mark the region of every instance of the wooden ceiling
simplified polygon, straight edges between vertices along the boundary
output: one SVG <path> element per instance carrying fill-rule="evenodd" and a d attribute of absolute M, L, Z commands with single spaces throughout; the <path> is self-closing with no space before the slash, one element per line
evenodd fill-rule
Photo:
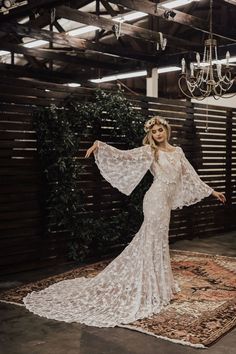
<path fill-rule="evenodd" d="M 61 83 L 70 82 L 78 82 L 85 86 L 94 86 L 89 80 L 117 73 L 140 70 L 150 70 L 156 66 L 180 65 L 181 58 L 184 56 L 187 62 L 193 59 L 197 50 L 202 54 L 204 39 L 208 37 L 209 25 L 209 0 L 196 1 L 189 4 L 170 11 L 160 5 L 162 1 L 136 0 L 99 0 L 95 1 L 83 0 L 79 1 L 29 0 L 27 1 L 15 1 L 8 12 L 0 4 L 0 51 L 9 51 L 10 55 L 0 56 L 0 73 L 34 79 Z M 223 58 L 226 51 L 230 50 L 231 56 L 236 56 L 236 1 L 230 0 L 213 0 L 213 31 L 218 42 L 219 56 Z M 123 15 L 132 11 L 140 11 L 149 14 L 142 19 L 124 22 L 120 27 L 120 37 L 116 37 L 114 29 L 114 16 Z M 89 25 L 96 26 L 101 29 L 78 36 L 68 36 L 68 31 L 80 27 Z M 40 47 L 28 48 L 22 45 L 31 40 L 43 40 L 48 42 Z M 161 39 L 161 32 L 167 40 L 166 50 L 157 49 Z M 133 82 L 129 80 L 128 85 L 132 86 Z"/>

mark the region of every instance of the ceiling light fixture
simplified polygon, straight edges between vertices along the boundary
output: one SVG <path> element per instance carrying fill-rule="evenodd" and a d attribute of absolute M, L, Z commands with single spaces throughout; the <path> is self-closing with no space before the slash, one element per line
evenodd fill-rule
<path fill-rule="evenodd" d="M 131 12 L 121 15 L 116 16 L 112 18 L 113 21 L 122 22 L 126 21 L 130 21 L 140 19 L 148 16 L 148 14 L 143 12 L 135 11 L 131 11 Z"/>
<path fill-rule="evenodd" d="M 48 41 L 42 40 L 34 40 L 36 41 L 31 41 L 23 44 L 24 47 L 29 48 L 33 48 L 38 47 L 44 45 L 48 43 Z"/>
<path fill-rule="evenodd" d="M 199 53 L 196 54 L 196 63 L 190 62 L 190 73 L 187 69 L 185 60 L 183 57 L 181 62 L 182 66 L 182 72 L 178 82 L 179 87 L 181 91 L 186 97 L 201 100 L 208 96 L 212 96 L 216 99 L 218 99 L 227 93 L 233 85 L 234 80 L 232 76 L 229 64 L 230 62 L 230 54 L 228 50 L 225 59 L 221 60 L 218 59 L 217 46 L 217 41 L 213 38 L 212 27 L 213 0 L 210 0 L 210 21 L 209 38 L 205 40 L 204 45 L 203 61 L 201 62 Z M 227 97 L 233 97 L 231 95 Z"/>
<path fill-rule="evenodd" d="M 68 31 L 67 34 L 71 36 L 75 36 L 87 33 L 100 29 L 99 27 L 93 26 L 85 26 L 78 28 Z"/>
<path fill-rule="evenodd" d="M 89 81 L 96 83 L 101 83 L 105 82 L 114 81 L 118 79 L 124 79 L 138 77 L 145 76 L 147 75 L 147 71 L 146 70 L 142 70 L 142 71 L 133 72 L 120 74 L 113 75 L 102 77 L 104 78 L 96 79 L 92 79 Z"/>
<path fill-rule="evenodd" d="M 198 2 L 202 0 L 174 0 L 172 1 L 166 1 L 158 4 L 158 6 L 160 6 L 170 9 L 179 7 L 185 5 L 189 4 L 193 2 Z"/>
<path fill-rule="evenodd" d="M 138 77 L 147 76 L 147 70 L 144 70 L 140 71 L 126 73 L 118 74 L 102 77 L 104 78 L 96 79 L 91 79 L 90 81 L 94 83 L 99 83 L 113 81 L 123 79 Z M 171 67 L 166 67 L 158 68 L 158 73 L 160 74 L 170 72 L 177 71 L 181 70 L 181 68 L 176 66 L 169 66 Z"/>
<path fill-rule="evenodd" d="M 66 83 L 68 84 L 64 84 L 70 87 L 78 87 L 82 85 L 78 83 Z"/>
<path fill-rule="evenodd" d="M 9 55 L 10 53 L 10 52 L 2 50 L 0 52 L 0 56 Z"/>

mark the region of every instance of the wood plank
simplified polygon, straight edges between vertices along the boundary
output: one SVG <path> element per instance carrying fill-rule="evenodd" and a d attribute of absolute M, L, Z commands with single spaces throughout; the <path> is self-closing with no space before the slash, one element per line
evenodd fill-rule
<path fill-rule="evenodd" d="M 56 12 L 57 16 L 88 25 L 94 25 L 105 30 L 109 31 L 113 31 L 115 23 L 111 20 L 84 12 L 77 10 L 72 9 L 66 6 L 56 6 Z M 125 23 L 123 23 L 120 29 L 121 35 L 124 34 L 130 36 L 134 38 L 141 39 L 149 42 L 160 43 L 161 37 L 159 32 L 156 32 L 139 27 Z M 179 38 L 176 38 L 172 36 L 164 34 L 164 37 L 168 38 L 168 42 L 171 45 L 177 46 L 181 48 L 186 48 L 186 46 L 191 49 L 195 44 L 195 48 L 200 46 L 194 42 L 194 45 L 191 41 L 183 40 Z"/>
<path fill-rule="evenodd" d="M 41 206 L 40 203 L 41 202 L 37 199 L 38 200 L 29 200 L 31 201 L 25 200 L 21 200 L 12 202 L 12 201 L 10 202 L 0 203 L 0 213 L 9 211 L 26 210 L 39 210 Z M 1 213 L 0 216 L 1 218 Z"/>
<path fill-rule="evenodd" d="M 41 40 L 41 39 L 58 44 L 64 46 L 69 46 L 77 48 L 84 49 L 84 40 L 80 39 L 70 36 L 65 33 L 58 33 L 50 31 L 40 29 L 40 30 L 34 28 L 19 24 L 11 22 L 0 23 L 0 30 L 5 33 L 15 33 L 23 37 L 29 37 Z"/>
<path fill-rule="evenodd" d="M 3 221 L 0 223 L 0 227 L 1 233 L 4 232 L 9 229 L 17 229 L 23 227 L 23 228 L 30 227 L 39 228 L 40 224 L 41 222 L 42 224 L 42 218 L 30 218 L 22 220 L 17 220 L 13 223 L 10 221 Z"/>
<path fill-rule="evenodd" d="M 14 131 L 8 131 L 4 130 L 6 129 L 4 125 L 1 131 L 0 129 L 0 141 L 3 140 L 14 140 L 18 139 L 29 140 L 36 140 L 36 134 L 34 130 L 30 130 L 28 128 L 26 132 L 25 130 L 19 131 L 19 129 L 15 129 Z"/>
<path fill-rule="evenodd" d="M 31 121 L 31 123 L 16 122 L 12 122 L 6 121 L 7 122 L 1 121 L 0 122 L 0 130 L 4 131 L 8 130 L 8 131 L 12 130 L 19 131 L 24 131 L 24 132 L 28 130 L 29 131 L 33 131 L 34 133 L 34 129 Z M 1 135 L 3 134 L 1 133 L 0 133 Z"/>
<path fill-rule="evenodd" d="M 161 6 L 161 2 L 158 7 L 158 5 L 150 1 L 144 0 L 109 0 L 109 2 L 116 4 L 120 4 L 131 9 L 139 11 L 146 13 L 155 17 L 161 18 L 166 21 L 173 22 L 201 30 L 201 29 L 205 31 L 208 30 L 208 25 L 206 21 L 189 14 L 173 9 L 174 16 L 166 16 L 167 9 Z"/>
<path fill-rule="evenodd" d="M 9 220 L 9 221 L 16 222 L 20 219 L 20 220 L 23 219 L 37 218 L 42 216 L 42 212 L 38 209 L 34 210 L 27 210 L 23 211 L 19 210 L 14 212 L 12 211 L 5 212 L 3 211 L 1 212 L 0 217 L 1 222 Z"/>
<path fill-rule="evenodd" d="M 36 174 L 41 173 L 39 165 L 39 161 L 38 159 L 26 158 L 1 158 L 0 161 L 0 166 L 3 167 L 9 167 L 11 172 L 18 171 L 20 167 L 22 174 L 24 171 L 26 175 L 31 175 L 31 171 L 34 176 L 35 172 Z M 17 178 L 19 177 L 20 179 L 20 176 L 17 176 Z M 4 175 L 4 173 L 1 174 Z"/>
<path fill-rule="evenodd" d="M 47 99 L 43 98 L 42 99 L 34 97 L 28 97 L 12 95 L 1 93 L 0 96 L 0 100 L 5 103 L 9 103 L 14 102 L 22 104 L 28 104 L 32 105 L 33 104 L 39 106 L 48 106 L 52 104 L 59 105 L 62 100 Z"/>
<path fill-rule="evenodd" d="M 25 150 L 23 147 L 22 149 L 18 148 L 18 150 L 13 150 L 15 149 L 8 150 L 6 149 L 0 150 L 0 158 L 3 157 L 12 157 L 10 158 L 17 157 L 32 157 L 30 158 L 37 157 L 38 155 L 38 151 L 37 153 L 36 149 L 32 150 Z"/>
<path fill-rule="evenodd" d="M 84 80 L 88 81 L 89 77 L 87 72 L 85 76 L 80 73 L 76 74 L 74 74 L 49 70 L 50 69 L 46 70 L 31 68 L 24 67 L 20 65 L 14 64 L 15 65 L 7 64 L 0 64 L 0 74 L 4 73 L 5 75 L 7 74 L 10 78 L 11 76 L 16 77 L 27 77 L 36 79 L 41 80 L 45 82 L 49 81 L 50 82 L 58 82 L 64 84 L 64 83 L 73 82 L 79 82 L 79 83 Z M 7 101 L 2 100 L 5 104 Z M 14 101 L 15 103 L 19 103 L 18 101 Z M 31 103 L 25 102 L 25 104 L 29 104 Z M 48 104 L 49 103 L 45 103 L 44 105 Z M 93 78 L 92 76 L 89 78 Z M 2 92 L 1 95 L 3 94 Z M 23 101 L 22 104 L 24 103 Z"/>
<path fill-rule="evenodd" d="M 80 68 L 86 68 L 88 69 L 95 68 L 107 70 L 122 70 L 123 67 L 122 64 L 115 63 L 115 60 L 111 63 L 108 61 L 99 61 L 86 57 L 77 56 L 54 51 L 50 49 L 30 48 L 23 47 L 22 45 L 15 44 L 3 42 L 1 44 L 1 49 L 4 50 L 15 53 L 23 54 L 35 58 L 41 58 L 54 60 L 56 62 L 69 63 L 73 65 L 77 65 Z M 132 68 L 132 64 L 131 65 Z"/>
<path fill-rule="evenodd" d="M 33 184 L 41 184 L 42 182 L 42 173 L 39 173 L 37 174 L 21 176 L 0 176 L 0 183 L 3 185 L 10 185 L 18 183 L 24 184 L 28 183 Z"/>
<path fill-rule="evenodd" d="M 1 148 L 5 149 L 8 148 L 15 148 L 13 149 L 19 148 L 23 149 L 28 148 L 32 148 L 36 149 L 36 141 L 19 141 L 5 140 L 1 140 Z"/>
<path fill-rule="evenodd" d="M 28 114 L 28 115 L 20 113 L 15 114 L 17 113 L 13 112 L 15 113 L 5 112 L 1 112 L 0 110 L 0 120 L 3 121 L 12 121 L 25 123 L 26 122 L 28 123 L 32 121 L 32 115 Z"/>
<path fill-rule="evenodd" d="M 8 185 L 0 185 L 0 194 L 21 193 L 22 194 L 32 192 L 38 192 L 41 190 L 41 186 L 37 184 L 29 184 L 25 183 L 27 184 L 23 184 L 15 185 L 16 184 Z"/>
<path fill-rule="evenodd" d="M 228 107 L 215 105 L 211 105 L 207 104 L 207 109 L 211 109 L 215 111 L 227 111 Z M 200 103 L 196 102 L 194 103 L 194 107 L 199 108 L 201 108 L 206 110 L 206 105 L 204 103 Z"/>
<path fill-rule="evenodd" d="M 52 98 L 58 99 L 62 99 L 66 97 L 68 95 L 67 92 L 57 92 L 47 91 L 44 89 L 29 88 L 23 87 L 12 87 L 11 85 L 1 84 L 0 85 L 0 92 L 3 92 L 5 96 L 6 95 L 11 96 L 11 95 L 15 96 L 19 95 L 20 96 L 30 97 L 41 98 L 51 99 Z"/>

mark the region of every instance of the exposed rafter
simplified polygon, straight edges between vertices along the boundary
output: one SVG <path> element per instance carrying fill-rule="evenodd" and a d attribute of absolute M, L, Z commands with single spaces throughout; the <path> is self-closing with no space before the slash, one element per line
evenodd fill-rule
<path fill-rule="evenodd" d="M 65 83 L 68 82 L 79 82 L 77 83 L 85 82 L 90 78 L 94 78 L 94 74 L 85 73 L 76 73 L 58 72 L 44 69 L 46 70 L 31 68 L 26 68 L 20 65 L 2 64 L 0 64 L 0 73 L 2 72 L 14 75 L 14 77 L 23 77 L 21 76 L 35 78 L 42 80 L 46 80 L 47 81 L 50 77 L 50 81 L 57 82 Z"/>
<path fill-rule="evenodd" d="M 205 30 L 209 27 L 206 21 L 196 17 L 179 11 L 175 9 L 172 10 L 172 16 L 168 15 L 168 10 L 160 6 L 161 4 L 157 4 L 147 0 L 109 0 L 109 2 L 116 4 L 120 4 L 128 8 L 146 13 L 156 17 L 159 17 L 167 21 L 174 22 L 191 27 Z"/>
<path fill-rule="evenodd" d="M 130 50 L 126 48 L 123 48 L 118 45 L 107 45 L 100 43 L 96 43 L 92 41 L 88 41 L 83 39 L 79 39 L 66 35 L 63 33 L 55 33 L 51 31 L 45 30 L 41 30 L 33 28 L 30 28 L 24 25 L 20 25 L 9 23 L 0 24 L 0 31 L 7 33 L 16 33 L 23 37 L 30 37 L 36 39 L 42 40 L 51 41 L 57 44 L 68 47 L 77 51 L 83 51 L 88 50 L 97 52 L 101 53 L 114 55 L 123 58 L 132 59 L 147 62 L 153 63 L 157 63 L 157 59 L 155 55 L 148 55 L 147 53 Z M 0 49 L 5 49 L 1 45 L 0 43 Z"/>
<path fill-rule="evenodd" d="M 205 33 L 209 33 L 209 26 L 208 22 L 199 18 L 186 13 L 181 12 L 175 9 L 171 10 L 161 7 L 161 3 L 159 4 L 154 4 L 153 2 L 146 0 L 108 0 L 112 3 L 117 4 L 121 4 L 125 6 L 130 9 L 144 12 L 153 16 L 161 18 L 169 22 L 174 22 L 183 25 L 187 26 Z M 220 30 L 215 25 L 215 32 L 213 32 L 214 36 L 220 37 L 221 38 L 230 40 L 234 42 L 234 38 L 229 38 L 221 33 L 215 33 Z"/>
<path fill-rule="evenodd" d="M 92 25 L 107 30 L 112 31 L 115 25 L 114 21 L 101 17 L 94 15 L 89 14 L 84 12 L 75 10 L 65 6 L 56 7 L 56 12 L 57 16 L 88 25 Z M 122 23 L 120 30 L 122 34 L 128 35 L 134 38 L 141 39 L 149 42 L 156 43 L 160 43 L 161 37 L 160 33 L 149 30 L 139 27 L 125 23 Z M 184 40 L 164 34 L 164 35 L 168 40 L 169 45 L 173 47 L 184 48 L 189 48 L 187 49 L 196 48 L 202 47 L 196 43 L 191 42 L 193 41 Z"/>
<path fill-rule="evenodd" d="M 78 49 L 82 49 L 84 48 L 83 44 L 85 40 L 72 37 L 63 33 L 56 33 L 51 31 L 45 30 L 40 30 L 28 27 L 28 26 L 16 24 L 14 23 L 3 23 L 5 24 L 0 24 L 0 31 L 4 32 L 5 33 L 16 33 L 21 36 L 23 37 L 27 37 L 49 41 L 51 41 L 60 45 L 66 46 L 70 46 Z"/>
<path fill-rule="evenodd" d="M 82 58 L 74 55 L 70 55 L 58 52 L 51 49 L 30 48 L 26 48 L 21 45 L 14 44 L 10 43 L 5 43 L 1 42 L 1 49 L 15 53 L 23 54 L 35 58 L 41 58 L 49 60 L 53 60 L 78 65 L 82 67 L 89 67 L 100 68 L 110 70 L 119 70 L 123 67 L 121 65 L 105 62 L 99 62 L 98 60 L 94 60 L 87 58 Z"/>
<path fill-rule="evenodd" d="M 224 2 L 226 2 L 232 5 L 236 6 L 236 0 L 224 0 Z"/>
<path fill-rule="evenodd" d="M 66 6 L 60 6 L 56 8 L 56 15 L 59 17 L 64 18 L 84 24 L 89 25 L 97 26 L 103 29 L 110 31 L 114 31 L 114 25 L 118 23 L 111 20 L 77 10 L 72 9 Z M 120 33 L 123 34 L 128 35 L 132 37 L 148 41 L 153 41 L 160 44 L 161 37 L 160 33 L 151 31 L 135 26 L 126 23 L 122 23 Z"/>
<path fill-rule="evenodd" d="M 104 7 L 107 11 L 112 17 L 117 15 L 119 12 L 115 11 L 112 7 L 107 0 L 101 0 L 101 2 Z"/>
<path fill-rule="evenodd" d="M 188 62 L 195 61 L 195 51 L 202 52 L 204 40 L 207 36 L 208 30 L 207 18 L 208 14 L 208 7 L 201 3 L 186 7 L 182 12 L 175 9 L 168 9 L 161 7 L 161 1 L 145 0 L 51 0 L 29 0 L 28 5 L 11 10 L 5 15 L 0 14 L 0 50 L 9 51 L 12 55 L 3 57 L 3 61 L 14 65 L 7 64 L 0 67 L 0 71 L 13 77 L 24 76 L 28 78 L 46 79 L 58 82 L 74 81 L 89 85 L 89 79 L 109 75 L 113 73 L 140 70 L 179 64 L 183 54 Z M 220 58 L 224 56 L 227 49 L 234 56 L 236 46 L 228 36 L 234 37 L 234 23 L 233 19 L 236 15 L 236 7 L 231 0 L 214 0 L 214 11 L 217 18 L 214 30 L 220 38 L 218 47 L 223 50 L 219 54 Z M 63 21 L 64 18 L 78 23 L 78 27 L 90 25 L 97 26 L 99 30 L 83 35 L 83 39 L 71 36 L 65 32 L 74 29 L 75 25 L 67 21 Z M 112 17 L 129 13 L 130 10 L 143 12 L 147 14 L 146 18 L 139 21 L 123 22 L 119 25 Z M 48 41 L 44 48 L 27 48 L 21 42 L 27 38 Z M 158 50 L 158 44 L 161 40 L 162 34 L 167 40 L 167 47 L 165 51 Z M 28 22 L 23 25 L 16 24 L 26 16 L 30 16 Z M 28 63 L 20 59 L 15 53 L 23 54 Z M 115 33 L 115 26 L 118 31 L 120 36 Z M 46 26 L 50 26 L 48 30 L 42 29 Z M 145 86 L 140 89 L 145 91 Z M 163 75 L 160 84 L 163 80 Z"/>

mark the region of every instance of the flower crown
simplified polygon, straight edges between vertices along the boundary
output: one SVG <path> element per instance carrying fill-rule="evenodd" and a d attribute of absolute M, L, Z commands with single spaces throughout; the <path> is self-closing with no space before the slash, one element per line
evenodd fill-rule
<path fill-rule="evenodd" d="M 152 117 L 152 118 L 145 122 L 144 127 L 144 131 L 147 132 L 149 131 L 150 127 L 154 125 L 156 122 L 157 119 L 159 123 L 167 127 L 168 126 L 168 122 L 164 119 L 162 118 L 158 118 Z"/>

